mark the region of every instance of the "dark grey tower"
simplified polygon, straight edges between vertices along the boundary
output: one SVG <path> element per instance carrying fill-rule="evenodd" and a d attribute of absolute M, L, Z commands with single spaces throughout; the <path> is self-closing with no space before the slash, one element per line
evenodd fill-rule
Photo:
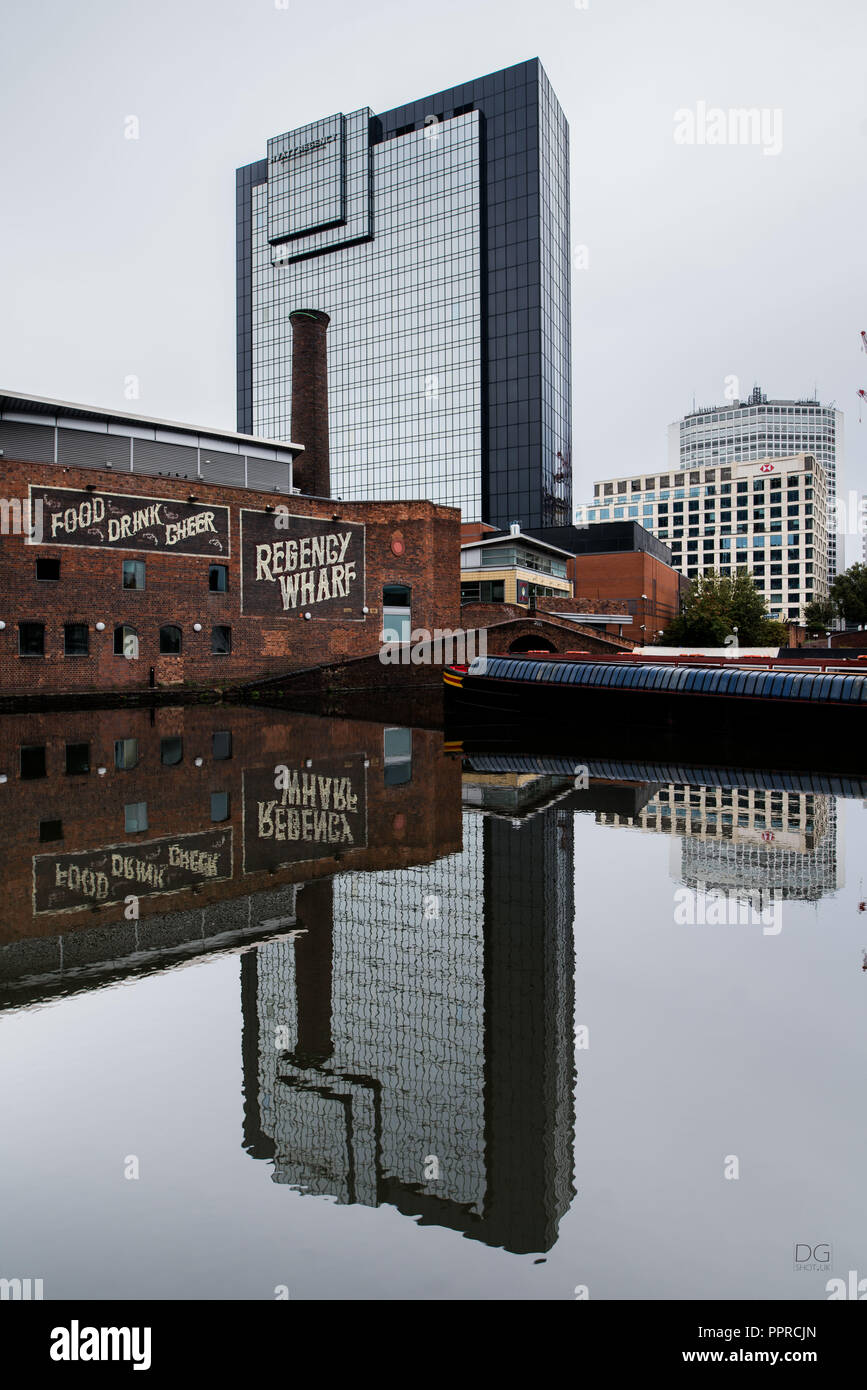
<path fill-rule="evenodd" d="M 540 62 L 534 59 L 380 114 L 367 109 L 330 116 L 268 140 L 268 157 L 237 170 L 238 428 L 283 440 L 291 434 L 291 312 L 313 305 L 329 314 L 331 488 L 344 499 L 421 497 L 461 507 L 465 519 L 539 526 L 571 522 L 569 129 Z"/>

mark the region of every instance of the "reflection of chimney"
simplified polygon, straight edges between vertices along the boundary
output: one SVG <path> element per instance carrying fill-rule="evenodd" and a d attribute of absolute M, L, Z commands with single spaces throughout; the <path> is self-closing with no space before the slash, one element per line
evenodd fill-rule
<path fill-rule="evenodd" d="M 303 493 L 328 498 L 330 491 L 326 332 L 330 320 L 328 315 L 318 310 L 300 309 L 289 314 L 293 332 L 291 410 L 291 440 L 304 445 L 304 453 L 300 455 L 294 467 L 294 483 Z"/>
<path fill-rule="evenodd" d="M 294 943 L 297 999 L 297 1046 L 293 1059 L 301 1066 L 322 1065 L 333 1052 L 332 1024 L 333 924 L 333 885 L 331 880 L 319 880 L 305 885 L 298 899 L 296 917 L 306 934 L 296 938 Z"/>

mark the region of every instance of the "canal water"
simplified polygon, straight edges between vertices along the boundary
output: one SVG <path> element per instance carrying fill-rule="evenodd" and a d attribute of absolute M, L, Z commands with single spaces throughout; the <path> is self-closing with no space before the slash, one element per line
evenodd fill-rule
<path fill-rule="evenodd" d="M 0 833 L 5 908 L 0 923 L 0 1172 L 3 1184 L 0 1277 L 42 1279 L 45 1299 L 825 1299 L 830 1278 L 867 1277 L 865 1074 L 867 785 L 815 775 L 596 761 L 577 753 L 543 758 L 445 744 L 442 732 L 266 710 L 191 708 L 4 716 L 0 730 Z"/>

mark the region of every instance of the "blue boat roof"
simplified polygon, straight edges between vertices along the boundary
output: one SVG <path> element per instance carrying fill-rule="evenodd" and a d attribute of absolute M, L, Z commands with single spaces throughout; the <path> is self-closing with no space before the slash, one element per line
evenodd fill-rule
<path fill-rule="evenodd" d="M 712 667 L 694 668 L 665 665 L 601 663 L 529 659 L 506 657 L 475 658 L 467 674 L 529 682 L 615 689 L 639 689 L 701 695 L 719 695 L 828 703 L 867 703 L 867 673 L 845 674 Z"/>

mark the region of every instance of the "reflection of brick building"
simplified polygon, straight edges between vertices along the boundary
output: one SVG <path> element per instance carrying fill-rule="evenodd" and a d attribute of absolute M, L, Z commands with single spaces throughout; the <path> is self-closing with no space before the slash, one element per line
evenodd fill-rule
<path fill-rule="evenodd" d="M 141 919 L 244 897 L 248 894 L 332 875 L 337 869 L 394 867 L 432 860 L 460 843 L 460 769 L 441 752 L 441 735 L 427 731 L 392 731 L 375 724 L 216 706 L 3 716 L 0 798 L 0 860 L 5 902 L 0 941 L 74 935 L 83 928 L 124 921 L 124 898 L 137 895 Z M 395 750 L 400 756 L 400 781 L 395 776 Z"/>
<path fill-rule="evenodd" d="M 455 628 L 459 620 L 459 513 L 425 501 L 345 503 L 293 491 L 293 455 L 300 447 L 284 445 L 54 402 L 0 395 L 0 496 L 9 502 L 0 526 L 0 590 L 3 594 L 0 636 L 0 695 L 130 689 L 191 683 L 225 686 L 266 675 L 379 652 L 386 607 L 396 607 L 411 628 Z"/>
<path fill-rule="evenodd" d="M 573 1067 L 572 818 L 555 807 L 514 823 L 474 814 L 464 816 L 463 850 L 432 865 L 400 873 L 353 874 L 334 881 L 333 928 L 297 941 L 264 945 L 243 957 L 246 1145 L 253 1156 L 272 1160 L 275 1180 L 346 1202 L 391 1203 L 407 1214 L 518 1252 L 548 1249 L 572 1193 Z"/>

